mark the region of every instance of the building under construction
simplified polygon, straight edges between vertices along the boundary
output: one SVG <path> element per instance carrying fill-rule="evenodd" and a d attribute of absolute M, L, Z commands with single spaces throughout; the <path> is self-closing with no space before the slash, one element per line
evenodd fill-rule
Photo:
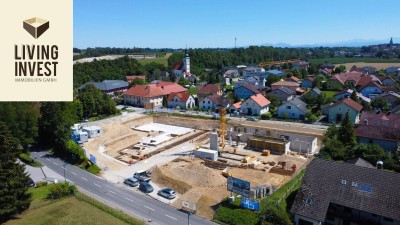
<path fill-rule="evenodd" d="M 289 150 L 290 145 L 290 141 L 288 141 L 283 138 L 270 137 L 266 136 L 249 136 L 247 140 L 247 148 L 250 149 L 260 151 L 264 150 L 268 150 L 274 153 L 279 154 L 286 154 Z"/>

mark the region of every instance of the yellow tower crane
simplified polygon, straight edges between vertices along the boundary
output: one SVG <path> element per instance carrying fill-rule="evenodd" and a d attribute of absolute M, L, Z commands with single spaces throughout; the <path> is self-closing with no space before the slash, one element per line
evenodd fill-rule
<path fill-rule="evenodd" d="M 225 108 L 221 108 L 220 111 L 220 123 L 219 136 L 220 140 L 219 145 L 221 148 L 225 145 L 225 137 L 227 132 L 226 125 L 226 110 Z"/>

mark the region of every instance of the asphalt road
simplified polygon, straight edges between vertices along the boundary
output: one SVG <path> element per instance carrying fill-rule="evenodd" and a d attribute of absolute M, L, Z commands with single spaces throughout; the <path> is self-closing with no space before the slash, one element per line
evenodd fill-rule
<path fill-rule="evenodd" d="M 89 195 L 112 207 L 123 211 L 141 220 L 147 221 L 152 220 L 147 224 L 170 225 L 188 225 L 188 215 L 187 213 L 160 202 L 146 195 L 142 195 L 133 191 L 120 187 L 96 176 L 75 166 L 67 164 L 65 171 L 66 179 L 71 181 L 80 189 L 91 194 Z M 62 176 L 64 176 L 64 162 L 58 158 L 53 157 L 46 152 L 31 152 L 32 157 L 37 157 L 35 159 Z M 190 225 L 199 225 L 216 224 L 195 215 L 190 215 Z"/>

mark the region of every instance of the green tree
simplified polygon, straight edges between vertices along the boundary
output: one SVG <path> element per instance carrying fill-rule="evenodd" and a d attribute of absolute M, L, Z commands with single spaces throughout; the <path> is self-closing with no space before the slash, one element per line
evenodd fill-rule
<path fill-rule="evenodd" d="M 359 102 L 359 101 L 356 90 L 353 89 L 353 91 L 350 97 L 353 101 L 358 102 Z"/>
<path fill-rule="evenodd" d="M 388 111 L 390 109 L 390 105 L 388 101 L 387 100 L 382 98 L 379 98 L 374 100 L 371 102 L 371 106 L 375 109 L 379 109 L 378 108 L 382 110 L 383 111 Z"/>
<path fill-rule="evenodd" d="M 0 122 L 0 193 L 0 223 L 2 224 L 14 215 L 23 211 L 29 207 L 31 199 L 31 194 L 28 193 L 28 176 L 25 171 L 25 167 L 23 164 L 17 163 L 17 157 L 20 152 L 17 147 L 17 143 L 16 141 L 7 127 L 4 123 Z"/>
<path fill-rule="evenodd" d="M 373 144 L 357 144 L 354 148 L 349 151 L 347 158 L 350 159 L 357 158 L 359 157 L 364 159 L 369 162 L 373 165 L 375 165 L 377 161 L 382 160 L 384 160 L 385 156 L 385 152 L 383 148 L 377 145 Z"/>
<path fill-rule="evenodd" d="M 353 123 L 350 121 L 349 114 L 347 111 L 346 114 L 344 118 L 338 131 L 338 139 L 345 147 L 349 149 L 353 148 L 356 144 L 357 143 L 356 140 L 355 131 Z"/>
<path fill-rule="evenodd" d="M 272 84 L 279 81 L 280 79 L 280 77 L 273 74 L 272 74 L 270 75 L 269 75 L 266 82 L 266 86 L 271 86 L 271 84 Z"/>
<path fill-rule="evenodd" d="M 341 66 L 335 67 L 334 72 L 335 73 L 341 73 L 345 71 L 346 71 L 346 67 L 343 65 L 339 65 Z"/>
<path fill-rule="evenodd" d="M 167 107 L 168 103 L 167 98 L 164 94 L 162 102 L 163 107 Z"/>

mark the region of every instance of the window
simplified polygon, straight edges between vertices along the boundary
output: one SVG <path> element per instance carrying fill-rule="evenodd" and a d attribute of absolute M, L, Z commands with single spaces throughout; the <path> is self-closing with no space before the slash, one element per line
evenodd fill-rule
<path fill-rule="evenodd" d="M 208 104 L 210 104 L 210 101 L 208 101 Z"/>
<path fill-rule="evenodd" d="M 286 109 L 291 109 L 291 106 L 286 106 Z"/>
<path fill-rule="evenodd" d="M 203 104 L 205 104 L 205 100 L 203 100 Z"/>
<path fill-rule="evenodd" d="M 365 184 L 361 184 L 359 187 L 360 190 L 363 191 L 371 193 L 373 189 L 372 188 L 371 186 Z"/>
<path fill-rule="evenodd" d="M 384 121 L 383 124 L 383 126 L 387 126 L 388 122 L 389 121 Z"/>
<path fill-rule="evenodd" d="M 306 203 L 307 205 L 311 205 L 312 203 L 312 199 L 310 197 L 306 199 Z"/>
<path fill-rule="evenodd" d="M 357 187 L 357 182 L 352 182 L 352 187 Z"/>
<path fill-rule="evenodd" d="M 295 113 L 292 113 L 292 116 L 295 116 Z"/>
<path fill-rule="evenodd" d="M 339 106 L 339 111 L 341 111 L 342 110 Z"/>
<path fill-rule="evenodd" d="M 346 180 L 342 180 L 341 183 L 345 185 L 346 185 L 347 181 Z"/>
<path fill-rule="evenodd" d="M 376 120 L 374 121 L 374 125 L 378 125 L 379 122 Z"/>

